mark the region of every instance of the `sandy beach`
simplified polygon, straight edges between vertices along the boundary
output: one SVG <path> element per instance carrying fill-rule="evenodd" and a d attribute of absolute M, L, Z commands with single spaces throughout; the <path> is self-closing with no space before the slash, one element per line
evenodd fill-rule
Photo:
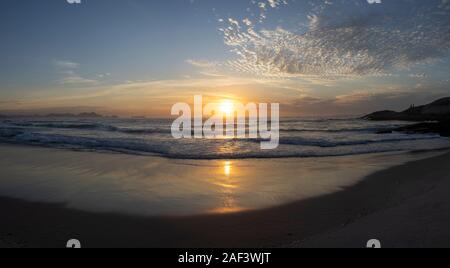
<path fill-rule="evenodd" d="M 448 164 L 450 160 L 450 153 L 434 158 L 413 162 L 377 173 L 370 176 L 362 183 L 348 191 L 342 192 L 342 196 L 354 194 L 357 190 L 367 194 L 368 201 L 373 198 L 372 206 L 343 225 L 293 244 L 294 247 L 318 248 L 327 247 L 360 247 L 360 241 L 369 237 L 380 240 L 385 247 L 394 248 L 448 248 L 450 244 L 450 232 L 448 228 L 450 221 L 450 202 L 449 198 L 450 180 L 450 168 Z"/>
<path fill-rule="evenodd" d="M 107 1 L 59 0 L 55 1 L 3 1 L 0 11 L 0 241 L 0 248 L 66 248 L 68 242 L 79 241 L 82 248 L 126 248 L 181 249 L 181 256 L 173 255 L 172 261 L 181 264 L 219 264 L 220 256 L 191 253 L 196 249 L 242 252 L 230 255 L 222 262 L 233 264 L 277 264 L 285 258 L 276 254 L 268 261 L 270 249 L 335 248 L 367 248 L 369 241 L 380 241 L 382 248 L 450 248 L 450 0 L 362 0 L 311 1 L 307 0 L 173 1 Z M 154 256 L 147 257 L 152 263 L 163 256 L 153 249 Z M 292 251 L 292 259 L 304 263 L 296 249 Z"/>
<path fill-rule="evenodd" d="M 7 191 L 17 196 L 0 197 L 0 209 L 2 213 L 0 224 L 0 247 L 64 247 L 68 239 L 76 238 L 82 242 L 83 247 L 310 247 L 364 247 L 367 240 L 374 238 L 380 239 L 385 247 L 449 247 L 450 235 L 446 228 L 450 222 L 450 203 L 448 192 L 450 181 L 449 155 L 442 152 L 395 155 L 329 159 L 333 167 L 340 160 L 342 172 L 316 173 L 311 171 L 324 165 L 312 166 L 307 160 L 302 168 L 319 181 L 322 186 L 309 189 L 297 201 L 284 197 L 268 205 L 260 200 L 273 199 L 272 195 L 264 195 L 265 198 L 248 200 L 246 191 L 235 195 L 229 192 L 225 195 L 232 204 L 224 202 L 212 212 L 210 208 L 216 206 L 215 201 L 206 194 L 203 200 L 212 207 L 188 205 L 195 212 L 205 208 L 205 213 L 191 213 L 187 215 L 146 215 L 147 210 L 137 209 L 132 213 L 121 213 L 121 210 L 109 211 L 109 207 L 91 205 L 99 199 L 88 200 L 98 196 L 109 202 L 120 200 L 109 197 L 99 190 L 107 185 L 94 180 L 105 174 L 117 164 L 128 160 L 141 165 L 150 158 L 109 154 L 88 153 L 21 146 L 1 145 L 2 155 L 8 154 L 9 163 L 1 161 L 2 171 L 0 191 Z M 262 162 L 242 162 L 237 165 L 241 170 L 238 177 L 241 181 L 235 181 L 235 187 L 251 190 L 257 183 L 244 186 L 246 166 L 254 168 L 275 160 L 266 160 Z M 83 178 L 84 193 L 92 190 L 92 194 L 78 196 L 79 185 L 70 184 L 60 185 L 51 180 L 54 172 L 61 182 Z M 394 159 L 411 159 L 411 162 L 384 169 L 378 163 L 388 159 L 395 163 Z M 136 207 L 150 204 L 153 209 L 159 208 L 153 199 L 149 201 L 142 198 L 135 202 Z M 43 199 L 32 191 L 52 191 L 52 198 Z M 337 174 L 333 182 L 321 180 L 319 174 Z M 355 165 L 351 159 L 365 168 L 348 173 L 347 167 Z M 95 170 L 79 169 L 83 161 L 90 162 Z M 213 176 L 215 163 L 209 161 L 207 170 Z M 227 168 L 219 165 L 218 169 L 225 173 L 233 173 Z M 128 209 L 130 204 L 116 202 L 122 209 Z M 127 178 L 133 175 L 131 168 L 122 175 Z M 196 166 L 194 176 L 201 174 L 202 167 Z M 129 185 L 137 188 L 142 185 L 128 180 Z M 50 177 L 40 178 L 39 168 Z M 295 174 L 302 177 L 298 170 L 285 169 Z M 290 177 L 279 168 L 280 176 Z M 32 163 L 26 159 L 25 154 L 36 161 Z M 108 187 L 108 191 L 119 193 L 117 189 Z M 294 161 L 288 165 L 295 165 L 296 159 L 278 161 Z M 174 197 L 183 198 L 175 193 L 169 193 Z M 84 179 L 96 182 L 89 185 Z M 170 208 L 164 209 L 169 212 L 177 211 Z M 265 183 L 263 175 L 260 185 Z M 89 159 L 91 155 L 98 160 Z M 352 180 L 346 180 L 345 174 Z M 22 198 L 25 193 L 29 198 Z M 338 179 L 344 183 L 337 184 Z M 189 183 L 206 183 L 202 181 Z M 86 199 L 84 203 L 79 200 Z"/>

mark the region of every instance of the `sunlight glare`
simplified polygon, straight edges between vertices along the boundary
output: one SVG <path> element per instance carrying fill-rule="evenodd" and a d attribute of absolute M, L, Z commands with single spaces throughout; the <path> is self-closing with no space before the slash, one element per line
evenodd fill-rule
<path fill-rule="evenodd" d="M 231 171 L 232 167 L 231 162 L 227 161 L 226 160 L 224 167 L 224 173 L 228 178 L 231 174 Z"/>
<path fill-rule="evenodd" d="M 221 102 L 220 107 L 221 112 L 222 112 L 227 115 L 229 115 L 233 113 L 234 111 L 234 106 L 233 102 L 229 100 L 224 100 L 226 101 Z"/>

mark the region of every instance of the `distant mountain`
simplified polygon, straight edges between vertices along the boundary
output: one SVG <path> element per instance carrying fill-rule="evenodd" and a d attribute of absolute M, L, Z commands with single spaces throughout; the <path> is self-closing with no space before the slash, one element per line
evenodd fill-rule
<path fill-rule="evenodd" d="M 100 118 L 104 116 L 98 114 L 94 112 L 90 112 L 90 113 L 70 114 L 71 113 L 55 114 L 49 114 L 43 117 L 64 117 L 68 118 L 70 117 L 85 118 Z"/>
<path fill-rule="evenodd" d="M 381 111 L 370 114 L 362 118 L 369 120 L 379 121 L 388 120 L 410 121 L 421 122 L 423 123 L 414 124 L 386 131 L 380 132 L 380 134 L 390 133 L 394 131 L 409 133 L 413 134 L 416 133 L 436 133 L 442 136 L 450 137 L 450 98 L 443 98 L 429 104 L 415 107 L 413 106 L 403 112 L 387 111 Z"/>
<path fill-rule="evenodd" d="M 412 106 L 408 109 L 404 111 L 400 112 L 390 111 L 388 110 L 384 111 L 380 111 L 364 116 L 363 118 L 368 120 L 379 121 L 390 120 L 413 121 L 445 121 L 450 120 L 450 97 L 446 97 L 429 104 L 421 106 Z"/>
<path fill-rule="evenodd" d="M 75 114 L 71 113 L 53 113 L 44 115 L 38 114 L 28 115 L 22 114 L 24 115 L 16 115 L 10 114 L 12 115 L 4 115 L 0 114 L 0 118 L 16 118 L 31 117 L 35 117 L 39 118 L 43 117 L 64 118 L 101 118 L 105 117 L 101 115 L 94 112 L 86 112 L 84 113 Z M 110 116 L 110 118 L 116 118 L 116 116 Z"/>

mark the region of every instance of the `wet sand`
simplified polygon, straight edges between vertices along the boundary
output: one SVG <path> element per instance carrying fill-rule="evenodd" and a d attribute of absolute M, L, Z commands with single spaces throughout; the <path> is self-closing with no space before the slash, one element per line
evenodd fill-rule
<path fill-rule="evenodd" d="M 401 247 L 450 246 L 450 232 L 446 229 L 450 222 L 450 196 L 448 192 L 450 188 L 450 154 L 419 160 L 377 172 L 356 183 L 341 187 L 340 191 L 334 191 L 287 204 L 256 210 L 246 210 L 240 212 L 185 216 L 156 216 L 126 215 L 121 213 L 91 212 L 68 207 L 66 203 L 57 204 L 23 201 L 12 198 L 0 198 L 0 209 L 2 216 L 0 223 L 0 247 L 64 247 L 67 240 L 75 238 L 81 241 L 84 247 L 278 247 L 363 247 L 368 239 L 379 238 L 385 247 Z M 45 157 L 46 149 L 35 149 Z"/>
<path fill-rule="evenodd" d="M 338 195 L 350 195 L 356 191 L 360 191 L 367 194 L 367 198 L 373 198 L 373 204 L 341 226 L 337 226 L 318 235 L 291 244 L 292 247 L 313 248 L 334 247 L 360 247 L 362 241 L 368 238 L 377 239 L 382 242 L 382 247 L 397 248 L 450 248 L 450 153 L 442 156 L 410 163 L 383 171 L 370 176 L 362 183 Z"/>

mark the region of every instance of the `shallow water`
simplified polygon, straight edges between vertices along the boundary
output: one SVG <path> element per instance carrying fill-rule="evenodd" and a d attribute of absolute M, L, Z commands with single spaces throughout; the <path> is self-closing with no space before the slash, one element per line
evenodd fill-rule
<path fill-rule="evenodd" d="M 439 152 L 417 153 L 391 153 L 334 157 L 274 159 L 206 160 L 181 160 L 156 157 L 103 153 L 82 152 L 22 146 L 0 145 L 0 195 L 32 201 L 64 204 L 68 207 L 93 212 L 109 212 L 149 216 L 159 216 L 163 215 L 180 216 L 214 213 L 226 213 L 267 208 L 339 191 L 360 181 L 365 176 L 377 171 L 412 160 L 420 159 L 440 154 Z"/>

